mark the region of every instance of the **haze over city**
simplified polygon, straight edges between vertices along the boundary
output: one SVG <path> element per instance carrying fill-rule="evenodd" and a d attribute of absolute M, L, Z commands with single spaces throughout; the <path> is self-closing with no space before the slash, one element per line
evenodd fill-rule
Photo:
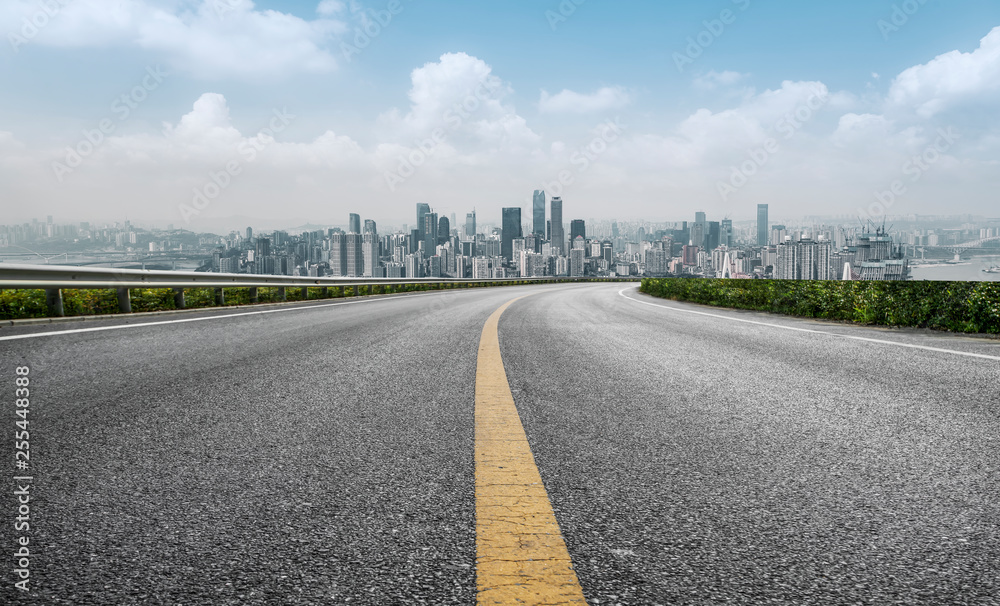
<path fill-rule="evenodd" d="M 416 202 L 428 202 L 443 214 L 530 204 L 531 191 L 543 189 L 572 203 L 579 217 L 616 219 L 679 220 L 693 208 L 739 220 L 753 219 L 757 203 L 769 204 L 775 216 L 976 213 L 992 216 L 998 179 L 1000 72 L 1000 8 L 994 1 L 801 3 L 728 0 L 705 3 L 508 2 L 504 3 L 382 2 L 284 2 L 140 0 L 135 2 L 17 0 L 0 6 L 0 32 L 7 34 L 0 55 L 0 166 L 6 222 L 53 214 L 72 220 L 117 219 L 171 223 L 195 229 L 251 222 L 279 227 L 337 220 L 360 206 L 371 218 L 392 224 L 406 220 Z"/>

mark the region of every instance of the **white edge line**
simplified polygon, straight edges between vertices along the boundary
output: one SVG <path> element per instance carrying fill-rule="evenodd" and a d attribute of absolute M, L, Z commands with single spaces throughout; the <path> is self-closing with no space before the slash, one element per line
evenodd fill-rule
<path fill-rule="evenodd" d="M 630 289 L 626 288 L 619 291 L 619 295 L 632 302 L 677 312 L 699 315 L 732 321 L 798 332 L 809 333 L 860 341 L 935 352 L 991 360 L 1000 362 L 1000 357 L 940 348 L 931 347 L 856 336 L 846 335 L 824 331 L 794 327 L 757 321 L 681 308 L 638 300 L 625 295 L 625 291 Z"/>
<path fill-rule="evenodd" d="M 0 342 L 74 334 L 154 326 L 195 322 L 277 313 L 312 310 L 339 306 L 389 301 L 404 298 L 412 298 L 442 294 L 441 292 L 431 292 L 428 293 L 407 294 L 400 296 L 322 304 L 228 314 L 154 322 L 96 327 L 5 336 L 0 336 Z M 212 311 L 212 307 L 202 310 L 190 310 L 193 311 Z M 121 314 L 121 319 L 127 319 L 129 314 Z"/>

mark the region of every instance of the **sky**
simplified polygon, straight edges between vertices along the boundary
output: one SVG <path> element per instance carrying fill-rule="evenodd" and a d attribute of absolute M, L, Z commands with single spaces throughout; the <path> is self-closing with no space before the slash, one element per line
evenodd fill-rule
<path fill-rule="evenodd" d="M 391 226 L 413 222 L 415 203 L 426 202 L 443 215 L 476 210 L 483 221 L 499 220 L 501 207 L 522 206 L 526 217 L 534 189 L 564 198 L 565 217 L 657 221 L 691 220 L 696 210 L 740 220 L 754 218 L 757 203 L 769 203 L 772 218 L 820 215 L 1000 214 L 1000 4 L 993 0 L 844 0 L 838 3 L 779 0 L 628 1 L 591 0 L 483 1 L 394 0 L 285 2 L 237 0 L 2 0 L 0 9 L 0 224 L 53 215 L 58 222 L 133 220 L 201 229 L 252 221 L 258 225 L 345 224 L 351 211 Z"/>

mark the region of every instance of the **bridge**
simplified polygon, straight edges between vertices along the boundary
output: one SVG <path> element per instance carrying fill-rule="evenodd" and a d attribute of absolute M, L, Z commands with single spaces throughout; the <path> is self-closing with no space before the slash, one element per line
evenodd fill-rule
<path fill-rule="evenodd" d="M 916 250 L 927 249 L 941 249 L 951 251 L 955 256 L 955 260 L 959 260 L 962 254 L 971 250 L 994 251 L 1000 250 L 1000 237 L 990 237 L 959 244 L 949 245 L 927 246 L 916 246 Z M 993 244 L 993 246 L 988 245 Z"/>
<path fill-rule="evenodd" d="M 0 604 L 697 604 L 995 603 L 1000 575 L 1000 477 L 998 470 L 1000 342 L 913 331 L 892 331 L 716 309 L 650 298 L 628 283 L 541 284 L 379 296 L 252 307 L 179 311 L 153 316 L 15 323 L 0 328 L 0 378 L 7 393 L 4 431 L 15 432 L 15 371 L 30 379 L 30 461 L 16 471 L 14 435 L 0 442 L 10 488 L 0 496 L 0 541 L 8 554 Z M 30 573 L 30 595 L 15 589 L 16 569 Z M 31 539 L 24 560 L 12 557 L 22 536 Z M 31 528 L 14 527 L 22 503 Z M 29 502 L 19 503 L 14 492 L 26 487 Z"/>

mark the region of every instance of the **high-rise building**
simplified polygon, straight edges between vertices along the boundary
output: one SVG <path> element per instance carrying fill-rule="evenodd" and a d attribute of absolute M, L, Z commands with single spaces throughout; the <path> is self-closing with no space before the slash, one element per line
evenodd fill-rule
<path fill-rule="evenodd" d="M 423 235 L 424 249 L 425 257 L 433 256 L 438 243 L 438 232 L 439 222 L 437 213 L 429 212 L 424 215 Z"/>
<path fill-rule="evenodd" d="M 349 233 L 360 234 L 362 233 L 361 224 L 361 220 L 360 215 L 355 213 L 351 213 L 349 219 Z"/>
<path fill-rule="evenodd" d="M 364 273 L 363 240 L 363 236 L 359 233 L 349 233 L 345 236 L 346 258 L 346 276 L 351 277 L 362 277 Z"/>
<path fill-rule="evenodd" d="M 465 235 L 470 238 L 474 238 L 476 235 L 476 211 L 474 210 L 466 215 L 466 222 Z"/>
<path fill-rule="evenodd" d="M 720 245 L 728 248 L 733 246 L 733 223 L 731 219 L 725 219 L 721 222 Z"/>
<path fill-rule="evenodd" d="M 777 246 L 777 257 L 773 274 L 775 279 L 786 280 L 828 280 L 836 278 L 835 270 L 831 265 L 832 242 L 823 239 L 816 241 L 810 238 L 804 238 L 798 241 L 793 241 L 789 238 Z"/>
<path fill-rule="evenodd" d="M 415 229 L 410 232 L 408 239 L 408 254 L 416 254 L 419 249 L 419 245 L 421 241 L 421 237 L 420 235 L 424 229 Z"/>
<path fill-rule="evenodd" d="M 536 190 L 533 195 L 533 233 L 544 237 L 545 233 L 545 221 L 546 199 L 545 192 L 541 190 Z"/>
<path fill-rule="evenodd" d="M 342 277 L 347 276 L 346 235 L 339 231 L 331 234 L 331 244 L 329 262 L 330 267 L 333 277 Z"/>
<path fill-rule="evenodd" d="M 435 255 L 430 257 L 429 262 L 429 277 L 434 278 L 438 278 L 442 277 L 442 261 L 441 257 Z"/>
<path fill-rule="evenodd" d="M 699 251 L 699 247 L 695 245 L 687 245 L 682 247 L 682 261 L 685 266 L 697 266 L 697 259 Z"/>
<path fill-rule="evenodd" d="M 570 238 L 571 242 L 575 242 L 578 237 L 582 237 L 586 241 L 586 229 L 584 220 L 577 219 L 571 222 L 571 229 Z"/>
<path fill-rule="evenodd" d="M 447 217 L 441 217 L 438 222 L 437 237 L 437 244 L 444 244 L 450 240 L 451 231 L 450 222 Z"/>
<path fill-rule="evenodd" d="M 584 277 L 585 255 L 585 250 L 582 248 L 575 248 L 570 251 L 570 277 Z"/>
<path fill-rule="evenodd" d="M 513 251 L 513 240 L 522 238 L 521 213 L 521 208 L 507 207 L 502 210 L 501 254 L 504 259 L 510 262 L 514 260 Z"/>
<path fill-rule="evenodd" d="M 769 208 L 768 204 L 759 204 L 757 212 L 757 246 L 767 246 L 768 244 L 769 229 L 768 222 L 768 214 Z"/>
<path fill-rule="evenodd" d="M 425 216 L 430 213 L 430 208 L 429 204 L 423 203 L 417 203 L 416 208 L 416 220 L 417 230 L 419 230 L 419 239 L 424 241 L 425 235 Z"/>
<path fill-rule="evenodd" d="M 363 235 L 362 249 L 363 261 L 363 277 L 379 277 L 380 260 L 379 251 L 379 241 L 377 233 L 372 231 L 366 231 Z"/>
<path fill-rule="evenodd" d="M 708 228 L 706 234 L 706 243 L 705 247 L 707 251 L 712 251 L 719 247 L 721 243 L 721 226 L 719 222 L 708 222 Z"/>
<path fill-rule="evenodd" d="M 415 254 L 406 255 L 405 262 L 405 278 L 414 278 L 414 279 L 423 277 L 422 266 L 419 255 Z"/>
<path fill-rule="evenodd" d="M 377 233 L 376 221 L 369 219 L 364 221 L 364 231 L 361 233 Z"/>
<path fill-rule="evenodd" d="M 696 221 L 691 225 L 690 238 L 690 245 L 698 247 L 699 249 L 703 248 L 706 240 L 705 226 L 701 223 Z"/>
<path fill-rule="evenodd" d="M 556 254 L 560 256 L 565 256 L 566 252 L 566 241 L 563 223 L 563 202 L 561 197 L 553 197 L 550 202 L 550 241 L 557 251 Z"/>

